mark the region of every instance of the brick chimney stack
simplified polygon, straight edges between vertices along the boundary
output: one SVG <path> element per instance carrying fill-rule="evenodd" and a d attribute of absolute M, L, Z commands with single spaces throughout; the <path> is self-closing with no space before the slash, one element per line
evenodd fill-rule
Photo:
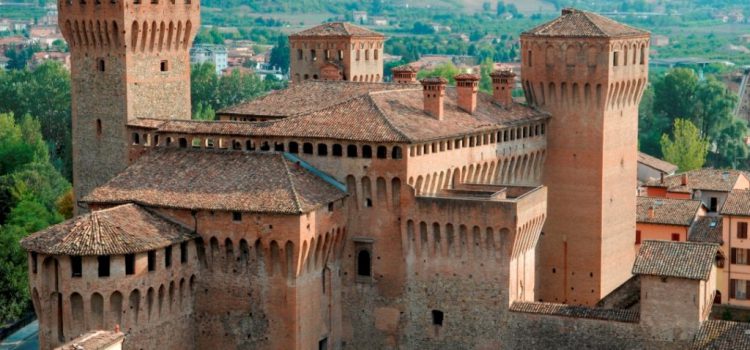
<path fill-rule="evenodd" d="M 391 69 L 392 74 L 393 78 L 393 82 L 399 84 L 413 84 L 417 82 L 417 70 L 409 65 L 403 65 L 401 66 L 395 67 Z"/>
<path fill-rule="evenodd" d="M 444 110 L 444 97 L 447 80 L 441 77 L 435 77 L 433 78 L 428 78 L 421 80 L 421 82 L 423 89 L 424 111 L 428 114 L 439 120 L 443 120 Z"/>
<path fill-rule="evenodd" d="M 471 114 L 475 112 L 477 105 L 477 101 L 478 85 L 480 78 L 477 74 L 460 74 L 454 77 L 456 81 L 457 99 L 458 107 Z"/>
<path fill-rule="evenodd" d="M 683 173 L 681 176 L 681 185 L 683 186 L 687 186 L 689 182 L 688 178 L 688 174 L 687 173 Z"/>
<path fill-rule="evenodd" d="M 494 101 L 506 108 L 510 108 L 513 105 L 512 92 L 515 82 L 516 74 L 509 70 L 499 70 L 491 73 L 493 94 Z"/>
<path fill-rule="evenodd" d="M 653 206 L 650 206 L 648 209 L 647 215 L 649 219 L 654 219 L 655 215 L 655 210 Z"/>

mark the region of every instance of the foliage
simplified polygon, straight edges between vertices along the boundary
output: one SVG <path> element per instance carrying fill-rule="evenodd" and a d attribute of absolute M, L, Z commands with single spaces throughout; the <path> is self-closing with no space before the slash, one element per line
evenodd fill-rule
<path fill-rule="evenodd" d="M 682 119 L 676 119 L 674 123 L 674 135 L 672 140 L 667 134 L 663 135 L 661 141 L 662 152 L 665 160 L 677 165 L 680 171 L 688 171 L 702 168 L 706 160 L 706 156 L 708 152 L 708 143 L 705 138 L 700 135 L 700 132 L 696 126 L 688 120 Z"/>
<path fill-rule="evenodd" d="M 269 62 L 272 66 L 279 67 L 283 72 L 287 72 L 289 70 L 290 62 L 290 49 L 288 40 L 287 36 L 279 35 L 276 40 L 276 44 L 271 51 L 270 55 Z"/>
<path fill-rule="evenodd" d="M 74 209 L 74 196 L 72 188 L 71 188 L 60 197 L 55 203 L 58 214 L 59 212 L 66 220 L 73 217 Z"/>
<path fill-rule="evenodd" d="M 13 48 L 6 50 L 5 55 L 9 60 L 7 64 L 7 69 L 25 69 L 30 59 L 36 52 L 40 51 L 40 47 L 37 45 L 32 45 L 19 49 Z"/>
<path fill-rule="evenodd" d="M 445 63 L 438 66 L 430 70 L 420 70 L 417 75 L 417 79 L 421 79 L 429 77 L 442 77 L 446 79 L 450 85 L 455 85 L 455 76 L 461 73 L 457 67 L 451 63 Z"/>

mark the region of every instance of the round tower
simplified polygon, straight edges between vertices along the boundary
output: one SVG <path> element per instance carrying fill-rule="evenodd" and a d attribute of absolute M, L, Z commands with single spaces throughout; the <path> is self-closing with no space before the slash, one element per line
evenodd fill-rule
<path fill-rule="evenodd" d="M 73 167 L 76 200 L 80 198 L 124 169 L 128 162 L 128 145 L 130 141 L 126 131 L 127 122 L 137 118 L 186 119 L 191 118 L 189 51 L 199 25 L 199 0 L 58 0 L 59 23 L 63 35 L 69 45 L 71 54 L 71 81 L 73 132 Z"/>
<path fill-rule="evenodd" d="M 528 104 L 551 113 L 544 178 L 544 183 L 548 188 L 548 215 L 538 253 L 537 288 L 536 300 L 592 305 L 630 277 L 630 268 L 634 260 L 633 249 L 635 228 L 638 107 L 648 76 L 649 33 L 616 22 L 595 14 L 573 9 L 563 9 L 561 17 L 522 34 L 522 82 Z"/>

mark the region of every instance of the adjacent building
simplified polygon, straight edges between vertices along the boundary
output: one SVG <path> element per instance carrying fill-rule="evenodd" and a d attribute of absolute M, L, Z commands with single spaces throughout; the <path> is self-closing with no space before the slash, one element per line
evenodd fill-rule
<path fill-rule="evenodd" d="M 705 169 L 700 169 L 648 181 L 644 185 L 648 197 L 655 197 L 685 199 L 697 199 L 702 201 L 708 209 L 708 215 L 718 215 L 729 193 L 737 189 L 750 189 L 750 183 L 745 173 L 735 170 Z"/>
<path fill-rule="evenodd" d="M 666 176 L 667 177 L 674 175 L 678 168 L 677 166 L 661 159 L 654 157 L 642 152 L 638 152 L 638 181 L 642 183 L 646 183 L 650 181 L 656 180 Z"/>
<path fill-rule="evenodd" d="M 706 209 L 699 200 L 683 199 L 655 198 L 653 197 L 638 197 L 636 232 L 635 237 L 636 252 L 644 240 L 663 240 L 680 242 L 684 242 L 688 241 L 693 224 L 706 214 Z"/>
<path fill-rule="evenodd" d="M 226 47 L 222 45 L 200 44 L 198 45 L 193 45 L 190 51 L 190 61 L 192 64 L 209 62 L 215 66 L 216 74 L 219 75 L 228 67 L 228 52 Z"/>

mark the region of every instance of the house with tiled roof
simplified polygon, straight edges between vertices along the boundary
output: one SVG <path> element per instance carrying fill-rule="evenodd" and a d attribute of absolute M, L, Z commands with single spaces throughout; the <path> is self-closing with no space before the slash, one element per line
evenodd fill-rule
<path fill-rule="evenodd" d="M 750 306 L 750 239 L 748 239 L 748 225 L 750 225 L 750 189 L 735 189 L 730 192 L 720 211 L 722 223 L 722 249 L 728 257 L 728 262 L 722 271 L 723 275 L 719 285 L 719 289 L 725 297 L 725 303 L 742 307 Z"/>
<path fill-rule="evenodd" d="M 688 240 L 689 235 L 691 228 L 700 218 L 706 214 L 706 207 L 698 200 L 662 198 L 656 197 L 638 197 L 636 228 L 635 241 L 637 251 L 644 240 L 666 240 L 680 242 L 684 242 Z"/>
<path fill-rule="evenodd" d="M 674 175 L 678 168 L 676 165 L 670 163 L 642 152 L 638 152 L 638 180 L 645 183 L 646 182 L 659 179 L 663 176 L 669 176 Z"/>
<path fill-rule="evenodd" d="M 744 172 L 733 170 L 709 169 L 699 169 L 647 181 L 644 186 L 649 197 L 677 198 L 686 199 L 699 199 L 707 206 L 709 215 L 717 215 L 730 192 L 736 189 L 750 189 L 750 182 Z"/>

